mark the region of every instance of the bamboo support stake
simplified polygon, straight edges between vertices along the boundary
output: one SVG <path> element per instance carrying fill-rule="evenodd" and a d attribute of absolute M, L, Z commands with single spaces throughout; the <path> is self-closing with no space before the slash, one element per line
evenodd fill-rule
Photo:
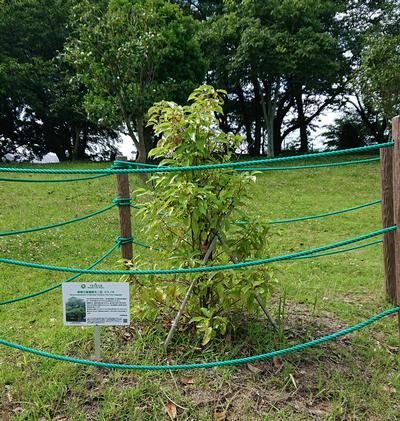
<path fill-rule="evenodd" d="M 381 182 L 382 204 L 381 208 L 382 212 L 382 221 L 383 229 L 394 225 L 393 183 L 393 148 L 380 148 L 381 176 Z M 383 241 L 384 270 L 385 284 L 385 291 L 388 301 L 394 304 L 396 301 L 396 278 L 395 243 L 395 232 L 391 231 L 384 234 Z"/>
<path fill-rule="evenodd" d="M 395 116 L 392 121 L 392 133 L 393 141 L 395 142 L 393 150 L 393 192 L 394 214 L 394 223 L 398 228 L 394 231 L 395 245 L 395 257 L 396 267 L 395 265 L 396 273 L 396 304 L 400 306 L 400 116 Z M 400 336 L 400 311 L 398 314 L 398 320 L 399 338 Z"/>
<path fill-rule="evenodd" d="M 261 297 L 258 292 L 255 292 L 254 295 L 255 298 L 260 307 L 270 323 L 273 326 L 274 330 L 278 330 L 278 326 L 274 320 L 263 302 Z M 235 255 L 231 253 L 231 252 L 228 247 L 224 238 L 220 232 L 217 232 L 217 235 L 221 244 L 227 251 L 230 261 L 235 264 L 239 263 L 239 261 Z"/>
<path fill-rule="evenodd" d="M 120 233 L 121 237 L 127 238 L 132 236 L 131 223 L 131 210 L 130 205 L 119 205 Z M 126 173 L 119 173 L 116 175 L 117 183 L 118 198 L 130 198 L 129 183 L 129 175 Z M 132 260 L 133 256 L 133 252 L 132 243 L 129 242 L 121 245 L 121 249 L 122 257 L 127 260 Z M 128 157 L 122 156 L 117 156 L 116 158 L 117 160 L 126 161 Z"/>
<path fill-rule="evenodd" d="M 173 335 L 176 329 L 180 319 L 187 304 L 189 298 L 194 288 L 197 281 L 196 277 L 191 283 L 188 289 L 185 294 L 177 314 L 172 324 L 167 337 L 164 343 L 164 346 L 167 347 L 172 338 Z M 212 240 L 208 247 L 208 248 L 202 262 L 202 266 L 205 266 L 208 262 L 215 247 L 217 243 L 218 239 L 217 235 L 214 235 Z"/>

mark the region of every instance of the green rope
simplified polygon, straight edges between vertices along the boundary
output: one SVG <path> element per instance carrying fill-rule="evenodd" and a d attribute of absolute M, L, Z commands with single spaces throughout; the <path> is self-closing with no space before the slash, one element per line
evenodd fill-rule
<path fill-rule="evenodd" d="M 201 170 L 212 170 L 225 168 L 248 167 L 252 165 L 258 165 L 266 163 L 275 163 L 295 161 L 306 159 L 310 159 L 356 153 L 361 153 L 386 147 L 390 147 L 394 145 L 394 141 L 380 144 L 356 148 L 341 150 L 294 156 L 277 158 L 271 158 L 249 161 L 231 162 L 216 164 L 209 164 L 194 166 L 170 166 L 164 167 L 160 166 L 145 168 L 129 168 L 136 164 L 126 161 L 115 161 L 111 169 L 42 169 L 22 168 L 0 167 L 0 172 L 31 173 L 54 174 L 107 174 L 130 173 L 145 173 L 168 172 L 177 172 Z"/>
<path fill-rule="evenodd" d="M 383 243 L 383 240 L 379 240 L 371 242 L 365 244 L 344 249 L 323 253 L 319 254 L 315 254 L 307 256 L 297 257 L 293 258 L 293 260 L 302 259 L 323 257 L 323 256 L 342 253 L 363 248 L 374 245 Z M 0 305 L 4 305 L 31 298 L 51 291 L 60 287 L 63 283 L 59 283 L 49 288 L 27 295 L 3 301 L 0 301 Z M 118 236 L 117 240 L 117 244 L 112 247 L 109 251 L 94 263 L 88 267 L 88 269 L 92 268 L 102 261 L 107 257 L 121 244 L 123 244 L 118 241 L 122 238 Z M 63 282 L 71 282 L 82 274 L 75 274 Z M 139 245 L 143 247 L 153 249 L 152 247 L 142 243 L 132 240 L 132 243 Z M 158 251 L 161 249 L 153 248 Z"/>
<path fill-rule="evenodd" d="M 0 339 L 0 344 L 15 349 L 42 357 L 49 358 L 61 361 L 110 369 L 139 370 L 184 370 L 210 368 L 215 367 L 244 364 L 261 360 L 294 352 L 330 341 L 362 329 L 374 323 L 383 318 L 400 311 L 400 306 L 398 306 L 380 313 L 357 324 L 336 332 L 310 341 L 267 353 L 241 358 L 219 361 L 188 364 L 166 365 L 149 365 L 127 364 L 122 364 L 98 361 L 85 360 L 46 352 L 16 344 L 8 341 L 4 339 Z"/>
<path fill-rule="evenodd" d="M 64 281 L 60 283 L 54 285 L 48 288 L 41 290 L 35 292 L 27 295 L 13 298 L 2 301 L 0 301 L 0 305 L 4 305 L 16 302 L 21 301 L 41 295 L 52 291 L 61 287 L 63 283 L 71 282 L 82 275 L 80 274 L 75 274 Z M 113 251 L 119 247 L 121 243 L 117 242 L 98 259 L 87 268 L 90 269 L 94 267 L 104 260 L 113 253 Z"/>
<path fill-rule="evenodd" d="M 118 197 L 113 199 L 113 204 L 119 206 L 127 206 L 134 207 L 131 205 L 132 199 L 130 198 L 120 198 Z"/>
<path fill-rule="evenodd" d="M 165 275 L 183 273 L 198 273 L 220 271 L 224 270 L 237 269 L 293 259 L 293 258 L 312 254 L 325 251 L 368 239 L 375 236 L 388 232 L 396 230 L 396 226 L 392 226 L 387 228 L 381 229 L 373 232 L 349 239 L 337 242 L 327 245 L 306 250 L 285 255 L 233 264 L 210 266 L 203 266 L 191 268 L 157 269 L 152 270 L 148 269 L 142 270 L 92 270 L 57 266 L 33 263 L 29 262 L 10 259 L 0 258 L 0 263 L 10 264 L 25 267 L 65 272 L 82 273 L 97 275 L 154 275 L 161 274 Z"/>
<path fill-rule="evenodd" d="M 321 214 L 301 217 L 283 220 L 273 220 L 268 222 L 268 224 L 278 224 L 294 222 L 307 220 L 321 218 L 336 215 L 363 208 L 375 205 L 382 202 L 380 201 L 382 200 L 376 200 L 374 201 L 359 205 L 336 211 Z"/>
<path fill-rule="evenodd" d="M 303 259 L 307 258 L 322 257 L 328 255 L 330 255 L 342 253 L 367 247 L 370 246 L 378 244 L 383 243 L 383 240 L 377 240 L 372 242 L 366 243 L 361 245 L 343 249 L 333 251 L 319 254 L 313 254 L 305 256 L 297 257 L 289 260 L 292 260 Z M 161 251 L 161 248 L 156 248 L 147 244 L 134 240 L 132 240 L 132 243 L 144 248 L 159 251 Z"/>
<path fill-rule="evenodd" d="M 383 240 L 375 240 L 377 241 L 370 242 L 357 246 L 355 246 L 343 249 L 322 253 L 313 254 L 305 256 L 295 257 L 290 260 L 306 259 L 310 259 L 322 257 L 324 256 L 338 254 L 354 250 L 356 250 L 360 249 L 374 245 L 383 243 Z"/>
<path fill-rule="evenodd" d="M 380 198 L 379 200 L 375 200 L 370 202 L 340 210 L 316 215 L 306 216 L 296 218 L 279 220 L 272 220 L 267 222 L 267 224 L 277 224 L 288 223 L 307 220 L 321 218 L 348 212 L 375 205 L 381 202 Z M 248 224 L 248 221 L 238 220 L 240 221 L 233 221 L 233 224 L 239 225 L 243 225 Z"/>
<path fill-rule="evenodd" d="M 12 178 L 6 178 L 0 177 L 0 181 L 7 182 L 60 182 L 71 182 L 88 180 L 95 179 L 111 175 L 107 173 L 108 174 L 101 174 L 93 176 L 85 177 L 74 178 L 58 179 L 34 179 L 16 178 L 18 179 Z"/>
<path fill-rule="evenodd" d="M 326 167 L 340 166 L 366 163 L 378 161 L 381 159 L 378 157 L 375 158 L 373 158 L 358 160 L 344 161 L 340 162 L 309 165 L 294 166 L 284 167 L 260 167 L 242 168 L 235 170 L 240 172 L 247 171 L 284 171 L 291 170 L 306 169 Z"/>
<path fill-rule="evenodd" d="M 394 142 L 389 142 L 385 143 L 357 148 L 317 153 L 277 158 L 270 158 L 257 160 L 234 162 L 215 164 L 208 164 L 195 166 L 165 167 L 159 166 L 155 168 L 133 169 L 129 172 L 174 172 L 200 170 L 208 170 L 225 168 L 248 167 L 252 165 L 258 165 L 266 163 L 272 163 L 294 161 L 305 159 L 316 158 L 341 155 L 369 151 L 379 149 L 385 147 L 389 147 L 394 145 Z M 134 164 L 127 161 L 114 161 L 112 168 L 113 170 L 120 169 L 125 169 Z"/>
<path fill-rule="evenodd" d="M 106 207 L 99 210 L 86 215 L 69 220 L 57 223 L 34 228 L 17 230 L 6 232 L 0 232 L 0 237 L 27 233 L 40 231 L 54 228 L 66 225 L 87 219 L 105 212 L 109 210 L 115 206 L 114 202 L 113 204 L 109 205 Z"/>
<path fill-rule="evenodd" d="M 140 242 L 136 240 L 132 240 L 132 243 L 139 246 L 143 248 L 159 251 L 161 251 L 161 248 L 151 246 L 144 243 Z"/>
<path fill-rule="evenodd" d="M 154 164 L 143 163 L 137 162 L 132 162 L 133 165 L 145 167 L 158 167 L 158 165 Z"/>
<path fill-rule="evenodd" d="M 129 237 L 118 237 L 116 238 L 116 242 L 118 245 L 122 245 L 132 243 L 133 241 L 132 237 L 131 236 Z"/>

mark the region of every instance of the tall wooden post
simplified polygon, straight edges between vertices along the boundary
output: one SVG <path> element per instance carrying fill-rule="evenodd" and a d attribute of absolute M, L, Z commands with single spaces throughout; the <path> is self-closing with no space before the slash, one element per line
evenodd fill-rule
<path fill-rule="evenodd" d="M 394 213 L 394 222 L 398 228 L 394 232 L 395 236 L 395 250 L 396 272 L 396 303 L 398 307 L 400 304 L 400 116 L 395 116 L 392 121 L 392 133 L 393 141 L 395 142 L 393 150 L 393 191 Z M 400 335 L 400 312 L 398 312 L 398 319 L 399 337 Z"/>
<path fill-rule="evenodd" d="M 393 148 L 380 148 L 381 178 L 382 203 L 381 207 L 382 213 L 382 221 L 383 229 L 394 225 L 394 214 L 393 191 Z M 395 252 L 395 231 L 385 232 L 383 239 L 384 272 L 385 280 L 385 289 L 386 297 L 393 305 L 396 301 L 396 275 Z"/>
<path fill-rule="evenodd" d="M 125 205 L 119 205 L 120 232 L 121 237 L 127 238 L 132 236 L 131 223 L 131 209 L 129 204 Z M 127 173 L 119 173 L 116 175 L 117 181 L 117 186 L 118 198 L 130 198 L 129 183 L 129 177 Z M 122 257 L 128 260 L 132 260 L 133 256 L 133 252 L 132 243 L 128 242 L 129 243 L 122 244 L 121 247 Z M 126 161 L 127 157 L 123 156 L 119 156 L 115 158 L 118 160 Z"/>

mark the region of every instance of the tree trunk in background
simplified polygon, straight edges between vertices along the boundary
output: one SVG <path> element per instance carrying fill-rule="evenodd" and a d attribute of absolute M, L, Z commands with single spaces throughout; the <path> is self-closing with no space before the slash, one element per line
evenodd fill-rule
<path fill-rule="evenodd" d="M 309 151 L 308 137 L 307 128 L 307 124 L 304 113 L 304 107 L 302 95 L 301 87 L 296 90 L 295 100 L 298 114 L 298 123 L 300 131 L 300 152 L 305 153 Z"/>
<path fill-rule="evenodd" d="M 138 142 L 137 153 L 136 161 L 141 163 L 145 163 L 147 159 L 147 151 L 144 133 L 144 121 L 143 116 L 141 116 L 136 119 L 137 125 Z"/>
<path fill-rule="evenodd" d="M 71 157 L 74 161 L 82 160 L 86 158 L 86 152 L 85 154 L 87 143 L 87 129 L 85 128 L 83 133 L 80 128 L 81 127 L 75 127 L 73 130 L 73 143 Z M 81 135 L 82 133 L 83 137 L 81 139 Z"/>
<path fill-rule="evenodd" d="M 83 132 L 83 136 L 80 143 L 80 147 L 78 151 L 78 155 L 79 159 L 86 159 L 86 150 L 88 142 L 88 128 L 86 127 L 84 127 Z"/>
<path fill-rule="evenodd" d="M 229 132 L 229 126 L 228 122 L 227 113 L 222 114 L 224 115 L 219 115 L 218 117 L 220 124 L 221 129 L 225 132 Z"/>
<path fill-rule="evenodd" d="M 255 155 L 257 154 L 255 148 L 254 142 L 252 138 L 251 127 L 251 123 L 246 105 L 243 91 L 241 87 L 242 86 L 239 86 L 236 91 L 239 100 L 239 104 L 242 116 L 246 134 L 246 138 L 248 146 L 248 153 L 251 155 Z"/>
<path fill-rule="evenodd" d="M 265 124 L 267 131 L 267 136 L 268 140 L 267 145 L 267 154 L 270 158 L 275 156 L 274 143 L 274 121 L 276 112 L 278 97 L 280 86 L 280 81 L 279 79 L 274 83 L 272 80 L 268 81 L 263 81 L 263 93 L 260 86 L 261 98 L 261 102 Z"/>
<path fill-rule="evenodd" d="M 282 145 L 283 139 L 281 133 L 282 120 L 277 117 L 279 116 L 276 116 L 274 120 L 274 128 L 273 135 L 274 141 L 273 139 L 274 145 L 274 150 L 276 155 L 279 155 L 282 151 Z"/>
<path fill-rule="evenodd" d="M 254 120 L 255 124 L 254 131 L 254 136 L 253 149 L 252 153 L 250 151 L 248 152 L 254 155 L 258 157 L 261 153 L 261 141 L 262 137 L 261 133 L 262 129 L 262 112 L 260 108 L 261 106 L 261 99 L 259 83 L 255 78 L 252 81 L 254 93 L 253 106 Z"/>

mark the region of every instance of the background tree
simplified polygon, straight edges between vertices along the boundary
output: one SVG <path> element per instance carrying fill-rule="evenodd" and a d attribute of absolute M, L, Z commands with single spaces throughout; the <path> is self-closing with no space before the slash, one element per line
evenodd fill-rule
<path fill-rule="evenodd" d="M 79 81 L 83 83 L 88 91 L 85 96 L 85 107 L 92 120 L 111 127 L 124 128 L 136 147 L 139 161 L 145 162 L 148 150 L 154 145 L 151 133 L 145 129 L 146 121 L 146 113 L 151 104 L 163 98 L 182 100 L 204 76 L 205 64 L 196 36 L 197 25 L 193 18 L 184 15 L 177 6 L 166 0 L 112 0 L 104 4 L 87 1 L 81 3 L 74 10 L 72 21 L 76 23 L 73 34 L 66 49 L 65 58 L 77 69 Z"/>
<path fill-rule="evenodd" d="M 358 113 L 354 111 L 348 112 L 342 117 L 335 119 L 334 124 L 328 126 L 324 136 L 326 138 L 325 145 L 330 149 L 346 149 L 364 146 L 374 141 L 373 137 L 369 134 L 369 130 L 364 124 Z"/>
<path fill-rule="evenodd" d="M 343 2 L 346 6 L 345 12 L 336 17 L 337 33 L 349 66 L 345 79 L 345 89 L 342 96 L 342 105 L 350 110 L 345 113 L 352 113 L 351 108 L 356 111 L 368 131 L 368 136 L 372 136 L 375 142 L 381 143 L 387 141 L 387 131 L 388 121 L 381 108 L 370 100 L 371 91 L 367 92 L 362 86 L 366 80 L 363 75 L 364 71 L 361 67 L 362 57 L 373 39 L 379 38 L 386 33 L 389 27 L 395 29 L 398 21 L 399 7 L 398 0 L 366 0 L 361 2 L 357 0 L 347 0 Z"/>
<path fill-rule="evenodd" d="M 375 109 L 381 111 L 388 120 L 400 113 L 400 34 L 387 34 L 370 38 L 369 44 L 362 54 L 361 61 L 361 66 L 358 75 L 358 81 L 362 92 L 366 102 Z"/>
<path fill-rule="evenodd" d="M 68 32 L 67 23 L 69 13 L 74 2 L 55 0 L 45 1 L 21 0 L 1 1 L 0 14 L 0 133 L 2 140 L 1 156 L 9 152 L 14 152 L 20 146 L 27 157 L 40 156 L 50 151 L 55 152 L 60 160 L 71 158 L 81 159 L 87 157 L 87 147 L 99 142 L 107 147 L 117 139 L 117 133 L 107 128 L 102 128 L 88 121 L 83 108 L 83 86 L 68 83 L 73 75 L 72 70 L 56 58 L 63 48 Z"/>
<path fill-rule="evenodd" d="M 338 92 L 338 85 L 342 78 L 343 68 L 343 61 L 340 48 L 332 29 L 333 20 L 339 9 L 335 2 L 302 0 L 294 1 L 235 1 L 224 2 L 223 14 L 214 15 L 204 22 L 207 45 L 212 45 L 210 60 L 209 82 L 225 88 L 231 94 L 226 109 L 228 116 L 226 120 L 236 122 L 237 129 L 245 132 L 250 153 L 259 154 L 266 148 L 270 155 L 280 151 L 283 139 L 295 130 L 300 129 L 302 150 L 307 152 L 308 146 L 307 127 L 317 118 L 326 107 L 333 104 Z M 287 121 L 283 132 L 285 119 L 290 112 L 297 116 Z M 268 140 L 264 149 L 262 140 L 266 134 Z"/>

